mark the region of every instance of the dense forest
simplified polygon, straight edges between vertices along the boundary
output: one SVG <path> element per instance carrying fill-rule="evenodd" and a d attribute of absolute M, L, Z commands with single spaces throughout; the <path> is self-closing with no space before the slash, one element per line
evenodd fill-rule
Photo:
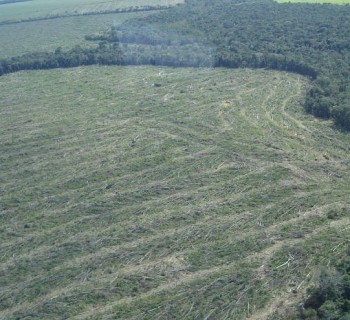
<path fill-rule="evenodd" d="M 258 1 L 226 0 L 186 0 L 185 4 L 176 6 L 141 19 L 130 20 L 105 32 L 86 36 L 86 40 L 96 41 L 96 49 L 74 48 L 67 52 L 57 49 L 55 53 L 44 53 L 22 56 L 0 61 L 0 74 L 27 69 L 51 68 L 93 64 L 142 64 L 163 65 L 177 67 L 189 66 L 200 67 L 224 67 L 235 68 L 242 67 L 275 69 L 298 73 L 310 77 L 313 81 L 313 86 L 308 93 L 305 103 L 305 111 L 323 118 L 333 118 L 337 126 L 350 130 L 350 90 L 349 86 L 350 64 L 350 6 L 340 6 L 324 4 L 289 3 L 281 4 L 267 0 Z"/>

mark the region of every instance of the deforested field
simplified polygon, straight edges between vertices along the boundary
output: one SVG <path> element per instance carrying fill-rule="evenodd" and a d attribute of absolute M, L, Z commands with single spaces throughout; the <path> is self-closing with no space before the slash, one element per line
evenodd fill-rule
<path fill-rule="evenodd" d="M 306 298 L 306 288 L 315 282 L 321 266 L 344 254 L 348 243 L 350 174 L 349 134 L 333 129 L 331 121 L 321 121 L 305 114 L 301 105 L 310 84 L 306 78 L 295 74 L 262 70 L 238 69 L 191 69 L 151 67 L 93 67 L 20 72 L 0 77 L 0 319 L 272 319 L 276 310 L 284 310 L 286 319 L 296 312 L 295 307 Z"/>

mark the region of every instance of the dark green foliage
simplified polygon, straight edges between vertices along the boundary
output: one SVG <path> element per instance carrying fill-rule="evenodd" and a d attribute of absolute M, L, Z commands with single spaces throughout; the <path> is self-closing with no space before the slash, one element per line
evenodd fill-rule
<path fill-rule="evenodd" d="M 323 268 L 320 273 L 318 285 L 310 290 L 310 295 L 304 305 L 302 312 L 303 319 L 345 320 L 350 318 L 350 246 L 347 255 L 335 262 L 335 266 L 333 269 Z"/>
<path fill-rule="evenodd" d="M 344 105 L 335 107 L 331 109 L 332 116 L 337 124 L 344 128 L 348 130 L 350 130 L 350 107 L 349 103 L 344 102 Z"/>
<path fill-rule="evenodd" d="M 109 44 L 101 42 L 97 48 L 93 49 L 83 49 L 79 45 L 68 51 L 64 51 L 60 48 L 58 48 L 52 53 L 38 53 L 28 54 L 18 57 L 14 57 L 7 60 L 0 60 L 0 75 L 23 70 L 31 70 L 61 68 L 75 67 L 83 65 L 104 64 L 108 65 L 113 64 L 119 65 L 123 64 L 123 55 L 117 43 Z"/>
<path fill-rule="evenodd" d="M 305 105 L 305 110 L 308 112 L 313 114 L 318 117 L 323 118 L 329 118 L 330 116 L 330 111 L 333 107 L 335 102 L 333 98 L 322 95 L 319 91 L 315 90 L 310 90 L 306 98 Z"/>

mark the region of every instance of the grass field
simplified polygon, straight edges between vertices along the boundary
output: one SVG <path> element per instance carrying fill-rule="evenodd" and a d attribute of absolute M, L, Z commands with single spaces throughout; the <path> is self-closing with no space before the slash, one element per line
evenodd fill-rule
<path fill-rule="evenodd" d="M 1 6 L 0 15 L 0 37 L 2 44 L 0 48 L 0 59 L 7 58 L 33 52 L 44 51 L 54 51 L 56 48 L 61 47 L 68 50 L 77 45 L 85 47 L 90 46 L 96 46 L 96 43 L 88 42 L 83 36 L 107 30 L 113 25 L 118 25 L 126 20 L 147 15 L 156 11 L 93 15 L 91 16 L 82 16 L 60 17 L 60 18 L 1 25 L 2 21 L 16 21 L 34 18 L 43 18 L 52 15 L 62 15 L 77 14 L 106 11 L 121 8 L 125 8 L 150 5 L 174 5 L 182 0 L 154 0 L 142 1 L 138 0 L 106 1 L 101 2 L 94 0 L 86 1 L 78 0 L 70 1 L 66 0 L 62 1 L 50 0 L 33 0 L 33 1 L 8 4 Z"/>
<path fill-rule="evenodd" d="M 25 22 L 16 24 L 4 25 L 0 25 L 0 37 L 2 40 L 2 45 L 0 48 L 0 59 L 14 56 L 18 56 L 26 53 L 42 51 L 53 51 L 59 47 L 68 50 L 77 45 L 84 47 L 91 46 L 96 46 L 97 43 L 86 41 L 83 36 L 110 29 L 112 25 L 117 25 L 128 19 L 144 16 L 150 12 L 136 12 L 134 13 L 124 13 L 101 15 L 69 17 L 31 22 Z"/>
<path fill-rule="evenodd" d="M 54 15 L 79 14 L 112 10 L 139 6 L 156 5 L 174 5 L 183 2 L 182 0 L 107 0 L 103 1 L 93 0 L 35 0 L 31 1 L 2 5 L 0 13 L 0 22 L 5 21 L 16 21 L 24 19 L 43 17 Z"/>
<path fill-rule="evenodd" d="M 148 67 L 90 67 L 73 69 L 18 73 L 0 77 L 0 197 L 0 319 L 245 319 L 268 319 L 276 309 L 282 309 L 301 301 L 308 285 L 313 282 L 319 267 L 343 252 L 348 241 L 350 174 L 349 135 L 332 129 L 330 123 L 304 115 L 300 104 L 309 83 L 298 75 L 259 70 L 179 69 Z"/>

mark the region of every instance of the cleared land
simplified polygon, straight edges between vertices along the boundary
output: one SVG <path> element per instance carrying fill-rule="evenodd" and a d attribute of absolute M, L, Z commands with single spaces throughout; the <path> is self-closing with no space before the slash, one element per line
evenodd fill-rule
<path fill-rule="evenodd" d="M 31 1 L 2 5 L 0 13 L 0 22 L 7 21 L 16 21 L 24 19 L 45 17 L 72 14 L 83 14 L 95 12 L 107 11 L 111 10 L 141 6 L 166 5 L 174 5 L 183 2 L 182 0 L 108 0 L 104 1 L 90 0 L 35 0 Z"/>
<path fill-rule="evenodd" d="M 346 246 L 350 225 L 348 196 L 350 187 L 349 135 L 332 129 L 329 122 L 318 121 L 303 114 L 300 104 L 309 82 L 297 75 L 259 70 L 181 69 L 146 67 L 90 67 L 67 70 L 15 73 L 0 78 L 0 197 L 0 319 L 53 319 L 68 317 L 76 319 L 241 319 L 250 316 L 254 319 L 263 319 L 292 302 L 299 301 L 321 265 L 327 264 L 329 258 L 342 254 Z"/>
<path fill-rule="evenodd" d="M 113 26 L 117 25 L 128 19 L 145 16 L 151 12 L 136 12 L 132 13 L 107 14 L 88 16 L 68 17 L 31 22 L 25 22 L 7 25 L 0 25 L 0 37 L 2 40 L 2 45 L 0 48 L 0 59 L 14 56 L 18 56 L 27 53 L 42 51 L 52 52 L 59 47 L 68 50 L 77 45 L 84 47 L 94 46 L 98 45 L 94 42 L 86 41 L 83 36 L 108 30 Z"/>
<path fill-rule="evenodd" d="M 33 52 L 44 51 L 53 51 L 60 46 L 63 50 L 68 50 L 77 45 L 84 47 L 95 47 L 96 43 L 86 41 L 84 36 L 108 30 L 111 26 L 115 26 L 122 23 L 126 20 L 151 14 L 157 11 L 143 11 L 123 13 L 98 14 L 81 16 L 73 16 L 81 14 L 105 12 L 120 9 L 134 7 L 174 5 L 183 1 L 179 0 L 154 0 L 144 1 L 134 0 L 112 1 L 112 0 L 101 2 L 93 0 L 87 1 L 73 0 L 60 1 L 52 0 L 50 1 L 35 0 L 31 1 L 3 5 L 0 12 L 0 38 L 2 42 L 0 49 L 0 59 L 7 58 Z M 5 24 L 1 24 L 1 22 L 12 21 L 18 23 Z M 45 20 L 29 21 L 25 20 L 42 18 Z M 60 16 L 54 19 L 49 19 L 50 16 Z"/>

